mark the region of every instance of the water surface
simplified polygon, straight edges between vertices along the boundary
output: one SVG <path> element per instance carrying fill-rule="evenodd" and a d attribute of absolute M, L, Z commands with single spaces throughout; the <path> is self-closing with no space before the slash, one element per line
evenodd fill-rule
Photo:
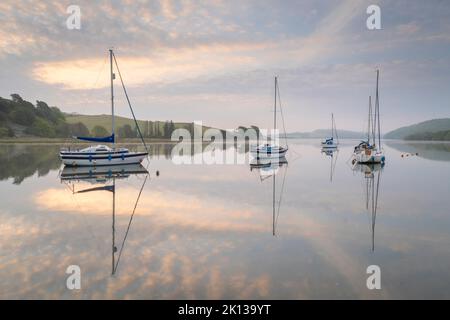
<path fill-rule="evenodd" d="M 322 154 L 317 140 L 290 140 L 288 163 L 278 168 L 274 179 L 269 170 L 252 168 L 248 165 L 175 165 L 170 158 L 172 144 L 153 145 L 150 163 L 144 165 L 150 174 L 133 171 L 86 179 L 79 171 L 76 179 L 65 179 L 57 154 L 60 145 L 0 144 L 0 246 L 0 298 L 79 299 L 135 298 L 140 299 L 317 299 L 322 298 L 345 299 L 450 298 L 450 186 L 450 148 L 448 144 L 391 142 L 384 144 L 388 163 L 383 167 L 353 167 L 349 160 L 355 141 L 344 141 L 338 153 L 332 157 Z M 66 267 L 77 264 L 82 271 L 81 290 L 66 289 Z M 381 267 L 382 290 L 368 290 L 366 268 L 374 264 Z"/>

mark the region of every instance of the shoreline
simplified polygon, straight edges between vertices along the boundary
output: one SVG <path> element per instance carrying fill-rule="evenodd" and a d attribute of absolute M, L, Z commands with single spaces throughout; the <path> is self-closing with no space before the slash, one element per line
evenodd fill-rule
<path fill-rule="evenodd" d="M 33 138 L 0 138 L 0 144 L 22 143 L 37 144 L 49 144 L 53 143 L 62 144 L 72 144 L 83 145 L 90 144 L 87 142 L 78 141 L 73 139 L 67 140 L 69 139 L 53 138 Z M 147 143 L 178 143 L 178 141 L 174 141 L 167 139 L 143 139 Z M 142 143 L 140 139 L 126 139 L 116 142 L 116 144 L 137 144 Z"/>
<path fill-rule="evenodd" d="M 90 143 L 72 139 L 52 138 L 23 137 L 22 137 L 20 138 L 0 138 L 0 144 L 65 144 L 86 145 Z M 450 143 L 450 140 L 415 140 L 393 139 L 382 139 L 383 141 L 388 142 L 418 143 Z M 181 141 L 175 141 L 168 139 L 144 139 L 145 143 L 158 144 L 175 144 Z M 138 138 L 132 138 L 130 139 L 124 139 L 116 142 L 116 144 L 142 144 L 141 140 Z M 320 138 L 300 138 L 288 137 L 287 140 L 320 140 Z M 347 139 L 341 139 L 344 140 L 361 140 L 356 138 L 349 138 Z M 208 143 L 212 141 L 202 141 L 204 143 Z M 200 141 L 193 141 L 195 142 L 201 142 Z"/>

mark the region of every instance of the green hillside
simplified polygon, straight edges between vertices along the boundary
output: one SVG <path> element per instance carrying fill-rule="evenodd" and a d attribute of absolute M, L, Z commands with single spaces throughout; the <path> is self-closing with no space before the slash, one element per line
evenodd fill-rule
<path fill-rule="evenodd" d="M 427 135 L 443 131 L 447 131 L 450 130 L 450 118 L 444 118 L 440 119 L 435 119 L 426 121 L 394 130 L 384 135 L 384 139 L 404 139 L 416 136 L 417 137 L 421 136 L 424 137 L 420 140 L 426 140 Z"/>
<path fill-rule="evenodd" d="M 106 128 L 110 133 L 111 129 L 112 123 L 111 115 L 89 115 L 69 114 L 65 114 L 66 121 L 71 124 L 78 123 L 83 123 L 91 132 L 95 126 L 100 126 Z M 132 119 L 120 116 L 115 116 L 115 127 L 118 128 L 128 125 L 134 128 L 135 124 L 134 119 Z M 165 121 L 156 121 L 138 120 L 139 127 L 144 131 L 146 127 L 149 123 L 153 125 L 158 127 L 161 132 L 164 128 Z M 189 129 L 192 124 L 185 122 L 173 122 L 175 129 L 182 128 Z M 204 126 L 204 129 L 210 128 Z"/>
<path fill-rule="evenodd" d="M 25 100 L 18 94 L 12 94 L 11 99 L 7 99 L 0 97 L 0 138 L 7 138 L 28 136 L 45 137 L 51 138 L 69 135 L 72 128 L 69 127 L 65 121 L 64 115 L 57 107 L 49 106 L 43 101 L 38 101 L 34 104 Z"/>
<path fill-rule="evenodd" d="M 95 126 L 101 126 L 111 132 L 112 119 L 111 121 L 111 115 L 87 115 L 69 114 L 65 114 L 66 121 L 69 123 L 76 123 L 80 122 L 84 124 L 91 132 Z M 115 116 L 115 124 L 116 128 L 121 127 L 127 124 L 134 128 L 135 125 L 134 120 L 125 117 Z M 138 121 L 140 127 L 144 126 L 144 121 Z"/>
<path fill-rule="evenodd" d="M 137 120 L 138 124 L 144 137 L 147 138 L 170 138 L 170 135 L 173 130 L 182 128 L 191 131 L 193 130 L 193 123 L 187 122 L 157 121 Z M 104 128 L 109 132 L 111 132 L 112 120 L 112 116 L 103 114 L 101 115 L 89 115 L 69 114 L 65 114 L 66 121 L 70 124 L 81 123 L 87 127 L 90 132 L 93 132 L 95 127 L 100 127 Z M 127 138 L 137 137 L 136 126 L 134 120 L 129 118 L 119 116 L 115 116 L 115 125 L 118 137 Z M 203 132 L 211 127 L 203 126 Z M 127 130 L 122 130 L 127 126 Z"/>
<path fill-rule="evenodd" d="M 34 104 L 25 100 L 19 94 L 12 94 L 10 99 L 0 97 L 0 139 L 21 138 L 29 139 L 36 138 L 69 138 L 75 136 L 86 136 L 103 137 L 111 134 L 111 115 L 88 115 L 66 114 L 60 111 L 57 107 L 49 106 L 43 101 L 38 101 Z M 151 121 L 141 120 L 137 122 L 144 138 L 157 139 L 170 139 L 173 131 L 180 128 L 188 130 L 193 137 L 195 129 L 201 129 L 192 123 L 175 123 L 172 121 Z M 115 131 L 117 138 L 122 139 L 135 138 L 139 137 L 137 128 L 133 119 L 122 117 L 115 117 Z M 204 126 L 200 128 L 204 131 L 210 128 Z"/>

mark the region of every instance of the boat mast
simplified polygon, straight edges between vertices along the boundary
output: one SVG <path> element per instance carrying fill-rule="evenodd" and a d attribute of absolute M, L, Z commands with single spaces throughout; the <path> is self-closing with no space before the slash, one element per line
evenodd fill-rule
<path fill-rule="evenodd" d="M 369 96 L 369 106 L 368 123 L 368 133 L 367 140 L 369 144 L 370 142 L 371 127 L 372 119 L 371 115 L 372 113 L 372 109 L 371 96 Z"/>
<path fill-rule="evenodd" d="M 111 92 L 111 104 L 112 124 L 112 128 L 113 144 L 113 148 L 115 144 L 115 139 L 114 135 L 115 129 L 115 125 L 114 106 L 114 100 L 113 81 L 115 77 L 115 76 L 113 72 L 113 50 L 111 49 L 109 49 L 110 55 L 110 64 Z"/>
<path fill-rule="evenodd" d="M 274 97 L 274 135 L 277 133 L 275 133 L 276 131 L 276 115 L 277 109 L 276 111 L 277 101 L 277 78 L 275 75 L 275 89 L 274 94 L 275 92 Z"/>
<path fill-rule="evenodd" d="M 370 104 L 372 112 L 371 115 L 371 126 L 372 141 L 372 145 L 375 145 L 376 143 L 376 115 L 375 106 L 372 106 L 372 103 Z"/>
<path fill-rule="evenodd" d="M 273 205 L 273 236 L 277 235 L 276 234 L 276 216 L 275 203 L 276 185 L 276 175 L 274 172 L 273 177 L 273 195 L 272 199 Z"/>
<path fill-rule="evenodd" d="M 331 116 L 332 120 L 332 129 L 331 127 L 332 138 L 334 138 L 334 120 L 333 113 L 331 114 L 332 118 Z"/>
<path fill-rule="evenodd" d="M 114 275 L 115 273 L 115 253 L 116 249 L 115 244 L 115 178 L 113 178 L 113 194 L 112 213 L 112 273 L 110 274 Z"/>
<path fill-rule="evenodd" d="M 377 68 L 377 72 L 376 89 L 376 106 L 375 104 L 376 112 L 376 120 L 378 124 L 378 133 L 379 149 L 381 149 L 381 141 L 380 124 L 379 105 L 379 71 Z"/>
<path fill-rule="evenodd" d="M 339 139 L 337 129 L 334 118 L 333 116 L 333 121 L 335 133 L 337 142 L 338 145 L 339 143 Z"/>
<path fill-rule="evenodd" d="M 331 127 L 332 133 L 332 138 L 336 137 L 336 142 L 337 140 L 336 144 L 339 144 L 339 139 L 336 126 L 334 118 L 334 114 L 332 112 L 332 129 Z"/>

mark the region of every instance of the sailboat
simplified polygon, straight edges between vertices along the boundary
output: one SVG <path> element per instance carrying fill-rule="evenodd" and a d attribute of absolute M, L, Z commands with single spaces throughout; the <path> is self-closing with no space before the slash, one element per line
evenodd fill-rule
<path fill-rule="evenodd" d="M 339 141 L 335 124 L 333 112 L 331 115 L 331 137 L 328 137 L 323 141 L 321 143 L 323 149 L 335 149 L 338 147 Z M 334 139 L 336 136 L 336 140 Z"/>
<path fill-rule="evenodd" d="M 363 140 L 356 146 L 355 146 L 352 158 L 352 163 L 385 163 L 385 156 L 381 144 L 380 122 L 379 107 L 379 70 L 377 70 L 376 85 L 376 94 L 374 110 L 374 114 L 372 117 L 372 104 L 370 95 L 369 97 L 369 106 L 368 127 L 367 140 Z M 376 137 L 378 137 L 378 146 L 376 143 Z"/>
<path fill-rule="evenodd" d="M 287 141 L 286 136 L 286 131 L 285 134 L 286 147 L 280 146 L 274 143 L 269 143 L 258 145 L 259 146 L 252 145 L 250 150 L 253 155 L 258 159 L 276 158 L 280 158 L 285 156 L 288 149 Z M 275 82 L 274 115 L 274 126 L 273 131 L 274 135 L 270 138 L 275 141 L 275 137 L 277 125 L 277 119 L 276 115 L 277 111 L 277 95 L 278 97 L 278 103 L 280 98 L 278 83 L 278 79 L 279 78 L 275 77 Z M 281 114 L 283 121 L 283 128 L 284 126 L 284 120 L 281 105 L 281 103 L 279 103 Z"/>
<path fill-rule="evenodd" d="M 60 157 L 65 166 L 105 166 L 131 164 L 141 163 L 148 155 L 148 152 L 132 152 L 125 148 L 115 148 L 115 126 L 114 103 L 114 87 L 113 82 L 115 78 L 113 62 L 115 63 L 127 101 L 132 112 L 136 124 L 137 130 L 147 151 L 147 149 L 137 122 L 126 91 L 120 71 L 118 67 L 117 61 L 112 49 L 109 50 L 110 70 L 111 100 L 112 126 L 112 131 L 110 136 L 104 137 L 74 137 L 79 140 L 103 143 L 111 143 L 112 147 L 103 144 L 95 145 L 79 150 L 71 150 L 66 148 L 60 149 Z"/>

